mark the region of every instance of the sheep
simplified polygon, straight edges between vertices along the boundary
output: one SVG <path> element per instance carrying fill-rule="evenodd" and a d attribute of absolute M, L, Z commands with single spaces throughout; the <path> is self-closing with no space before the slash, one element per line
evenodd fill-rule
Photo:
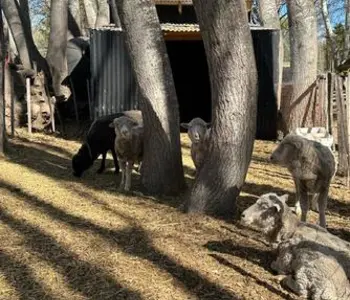
<path fill-rule="evenodd" d="M 278 247 L 277 252 L 282 255 L 285 242 L 289 245 L 307 244 L 311 247 L 321 247 L 325 249 L 324 252 L 336 258 L 338 262 L 342 265 L 348 277 L 350 278 L 350 243 L 345 241 L 338 237 L 330 233 L 324 228 L 315 224 L 306 223 L 299 220 L 298 216 L 294 213 L 286 203 L 288 198 L 288 194 L 280 196 L 274 193 L 268 193 L 260 196 L 258 200 L 252 205 L 242 212 L 241 217 L 241 221 L 243 225 L 255 225 L 267 238 L 273 247 Z M 271 267 L 276 266 L 276 262 L 272 262 Z"/>
<path fill-rule="evenodd" d="M 200 118 L 194 118 L 188 123 L 181 123 L 180 126 L 188 130 L 188 135 L 192 143 L 191 146 L 191 156 L 195 166 L 197 172 L 199 171 L 205 159 L 205 155 L 208 145 L 208 141 L 210 134 L 210 129 L 209 126 L 211 125 Z"/>
<path fill-rule="evenodd" d="M 125 116 L 121 116 L 123 117 L 115 118 L 109 126 L 110 128 L 114 128 L 116 135 L 114 146 L 115 150 L 117 154 L 118 161 L 121 168 L 122 176 L 120 184 L 120 188 L 126 190 L 124 191 L 129 191 L 131 186 L 131 174 L 134 163 L 141 163 L 143 154 L 143 127 L 142 118 L 138 121 L 132 119 Z"/>
<path fill-rule="evenodd" d="M 119 167 L 116 154 L 114 149 L 115 131 L 108 126 L 116 118 L 122 116 L 127 116 L 134 119 L 139 119 L 141 115 L 141 112 L 137 110 L 129 110 L 131 111 L 126 111 L 109 116 L 102 117 L 94 121 L 91 125 L 89 129 L 84 142 L 76 154 L 72 157 L 72 165 L 73 175 L 80 178 L 84 172 L 92 166 L 94 161 L 102 154 L 102 159 L 100 167 L 97 172 L 99 174 L 103 172 L 105 168 L 105 161 L 107 152 L 110 150 L 113 157 L 115 168 L 115 173 L 119 174 Z"/>
<path fill-rule="evenodd" d="M 327 205 L 328 195 L 330 184 L 336 169 L 334 156 L 329 148 L 316 141 L 312 141 L 297 135 L 291 134 L 285 137 L 279 145 L 273 152 L 270 158 L 271 162 L 279 164 L 288 168 L 292 175 L 296 189 L 296 198 L 295 209 L 298 215 L 301 208 L 301 220 L 306 221 L 309 208 L 308 193 L 313 194 L 312 208 L 319 211 L 319 225 L 326 228 L 326 221 L 325 212 Z M 316 204 L 317 200 L 318 208 Z"/>
<path fill-rule="evenodd" d="M 315 300 L 345 300 L 350 299 L 350 283 L 343 268 L 336 259 L 327 253 L 323 253 L 320 247 L 311 247 L 299 244 L 295 246 L 287 242 L 283 250 L 280 250 L 277 260 L 270 266 L 280 274 L 288 275 L 281 281 L 281 285 L 290 289 L 299 296 Z"/>

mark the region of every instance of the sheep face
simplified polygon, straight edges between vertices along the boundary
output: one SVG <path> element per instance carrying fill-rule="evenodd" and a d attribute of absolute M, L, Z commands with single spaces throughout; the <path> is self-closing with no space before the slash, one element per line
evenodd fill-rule
<path fill-rule="evenodd" d="M 269 193 L 261 196 L 255 203 L 242 212 L 241 216 L 241 220 L 242 224 L 247 225 L 254 225 L 261 229 L 265 233 L 272 231 L 275 227 L 283 215 L 285 202 L 288 198 L 287 194 L 280 196 L 274 193 Z"/>
<path fill-rule="evenodd" d="M 285 138 L 284 138 L 277 148 L 274 150 L 270 157 L 271 162 L 279 164 L 284 166 L 288 166 L 292 161 L 296 159 L 299 152 L 303 144 L 303 138 L 298 136 L 293 135 L 289 135 Z"/>
<path fill-rule="evenodd" d="M 188 130 L 188 135 L 192 143 L 197 144 L 205 140 L 207 132 L 208 127 L 209 129 L 210 123 L 206 123 L 206 122 L 199 118 L 195 118 L 188 123 L 181 123 L 180 126 Z"/>
<path fill-rule="evenodd" d="M 139 124 L 135 121 L 127 117 L 123 116 L 113 120 L 113 122 L 108 126 L 115 129 L 116 136 L 125 139 L 130 139 L 132 135 L 133 131 Z"/>
<path fill-rule="evenodd" d="M 93 161 L 91 157 L 88 149 L 86 145 L 84 143 L 80 149 L 79 149 L 78 153 L 74 155 L 72 159 L 72 163 L 73 175 L 76 177 L 81 177 L 84 171 L 88 169 L 93 165 Z"/>

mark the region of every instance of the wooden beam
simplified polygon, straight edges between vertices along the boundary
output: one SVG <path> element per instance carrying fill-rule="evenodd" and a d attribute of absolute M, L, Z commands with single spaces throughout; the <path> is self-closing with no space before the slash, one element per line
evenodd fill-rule
<path fill-rule="evenodd" d="M 202 40 L 202 38 L 200 32 L 164 32 L 164 38 L 166 41 L 173 40 Z"/>

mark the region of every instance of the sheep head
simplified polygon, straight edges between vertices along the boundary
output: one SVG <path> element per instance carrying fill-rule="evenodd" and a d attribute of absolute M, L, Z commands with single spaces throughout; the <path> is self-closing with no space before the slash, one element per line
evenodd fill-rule
<path fill-rule="evenodd" d="M 200 118 L 194 118 L 188 123 L 181 123 L 180 126 L 188 130 L 188 135 L 192 143 L 196 144 L 201 142 L 204 141 L 207 135 L 207 131 L 211 124 L 206 122 Z"/>

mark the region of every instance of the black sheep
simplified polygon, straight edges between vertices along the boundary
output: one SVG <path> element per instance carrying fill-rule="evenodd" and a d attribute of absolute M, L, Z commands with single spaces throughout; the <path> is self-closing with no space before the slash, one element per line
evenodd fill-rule
<path fill-rule="evenodd" d="M 72 157 L 72 163 L 73 175 L 77 177 L 81 177 L 84 172 L 91 167 L 96 159 L 102 154 L 102 158 L 101 165 L 97 172 L 98 173 L 102 173 L 105 168 L 105 161 L 108 150 L 112 152 L 115 168 L 115 173 L 119 173 L 119 167 L 116 154 L 114 149 L 115 133 L 114 129 L 110 128 L 109 125 L 115 118 L 122 116 L 127 116 L 133 118 L 136 114 L 141 113 L 138 111 L 125 111 L 125 112 L 103 117 L 100 118 L 94 121 L 90 127 L 84 142 L 77 153 Z"/>

